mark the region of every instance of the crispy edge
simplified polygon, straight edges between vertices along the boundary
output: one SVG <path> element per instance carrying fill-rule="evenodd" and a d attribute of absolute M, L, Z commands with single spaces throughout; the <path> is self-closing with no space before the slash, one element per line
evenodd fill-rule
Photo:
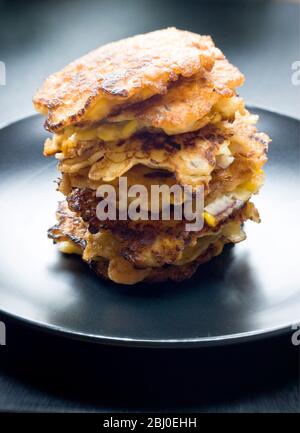
<path fill-rule="evenodd" d="M 201 36 L 193 33 L 172 28 L 166 29 L 136 36 L 105 45 L 74 61 L 62 70 L 50 76 L 36 94 L 33 100 L 36 109 L 47 116 L 45 124 L 46 129 L 53 132 L 61 131 L 66 126 L 79 122 L 93 105 L 99 97 L 104 97 L 119 105 L 146 99 L 153 95 L 166 92 L 169 84 L 182 76 L 189 77 L 203 69 L 210 70 L 214 63 L 214 58 L 217 51 L 212 40 L 209 36 Z M 147 97 L 141 98 L 141 89 L 147 89 Z"/>

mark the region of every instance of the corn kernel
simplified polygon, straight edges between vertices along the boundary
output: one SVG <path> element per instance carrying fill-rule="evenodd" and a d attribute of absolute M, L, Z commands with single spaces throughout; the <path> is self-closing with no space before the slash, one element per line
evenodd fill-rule
<path fill-rule="evenodd" d="M 60 252 L 67 254 L 77 254 L 81 255 L 82 250 L 80 246 L 76 245 L 74 242 L 68 241 L 64 241 L 59 243 L 58 247 Z"/>
<path fill-rule="evenodd" d="M 120 137 L 118 137 L 119 133 L 119 130 L 117 126 L 113 125 L 106 124 L 104 125 L 103 125 L 98 128 L 97 135 L 101 140 L 106 141 L 114 141 Z"/>
<path fill-rule="evenodd" d="M 130 137 L 136 131 L 138 127 L 138 124 L 136 120 L 132 120 L 132 121 L 127 122 L 123 128 L 122 133 L 122 139 L 126 139 Z"/>
<path fill-rule="evenodd" d="M 249 191 L 252 192 L 256 192 L 258 188 L 258 186 L 256 182 L 252 181 L 248 181 L 244 183 L 243 186 L 245 188 Z"/>
<path fill-rule="evenodd" d="M 83 130 L 79 132 L 76 132 L 76 136 L 75 139 L 79 141 L 86 141 L 95 139 L 97 137 L 95 128 L 90 130 Z"/>
<path fill-rule="evenodd" d="M 204 214 L 204 219 L 207 224 L 212 227 L 215 227 L 217 225 L 217 221 L 215 217 L 211 214 L 205 211 Z"/>

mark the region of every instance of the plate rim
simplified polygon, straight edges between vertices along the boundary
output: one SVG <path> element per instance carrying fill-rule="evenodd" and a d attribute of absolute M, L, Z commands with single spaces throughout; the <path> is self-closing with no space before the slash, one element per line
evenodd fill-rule
<path fill-rule="evenodd" d="M 77 331 L 64 327 L 24 317 L 4 308 L 0 304 L 0 314 L 13 320 L 21 323 L 28 327 L 31 327 L 40 331 L 50 333 L 60 337 L 66 337 L 73 340 L 77 340 L 119 347 L 152 348 L 191 348 L 212 347 L 249 342 L 291 333 L 294 326 L 300 323 L 300 313 L 299 316 L 299 322 L 288 322 L 277 326 L 232 334 L 213 336 L 188 338 L 158 339 L 135 338 L 107 336 Z M 300 118 L 295 117 L 287 114 L 277 112 L 265 107 L 248 104 L 245 106 L 250 109 L 263 111 L 279 117 L 284 117 L 297 122 L 300 128 Z M 30 114 L 0 125 L 0 132 L 4 129 L 13 126 L 14 124 L 34 118 L 41 117 L 39 114 Z"/>
<path fill-rule="evenodd" d="M 263 329 L 219 336 L 215 336 L 173 339 L 148 339 L 106 336 L 94 334 L 90 334 L 72 330 L 68 328 L 54 325 L 50 325 L 44 322 L 29 319 L 11 312 L 0 308 L 0 314 L 8 317 L 16 322 L 20 322 L 26 326 L 37 330 L 43 332 L 55 335 L 62 338 L 66 337 L 72 340 L 101 344 L 106 346 L 142 348 L 163 349 L 195 348 L 216 347 L 246 343 L 291 333 L 293 326 L 297 325 L 297 322 L 290 323 L 286 323 L 282 325 Z"/>

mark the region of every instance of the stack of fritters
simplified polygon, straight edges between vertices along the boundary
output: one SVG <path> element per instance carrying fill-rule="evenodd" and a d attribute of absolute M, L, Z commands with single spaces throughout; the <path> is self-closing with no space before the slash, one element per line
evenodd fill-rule
<path fill-rule="evenodd" d="M 190 277 L 201 263 L 205 262 L 221 252 L 225 243 L 242 241 L 245 237 L 241 226 L 246 219 L 259 220 L 258 212 L 249 201 L 251 195 L 258 191 L 263 181 L 262 167 L 266 161 L 266 151 L 269 139 L 266 134 L 257 132 L 255 125 L 257 118 L 246 110 L 242 99 L 237 96 L 235 89 L 243 83 L 244 78 L 237 68 L 231 65 L 209 37 L 169 28 L 105 45 L 72 63 L 60 72 L 50 76 L 33 100 L 38 111 L 47 116 L 45 127 L 55 135 L 45 141 L 44 155 L 55 155 L 61 175 L 58 188 L 67 198 L 60 203 L 57 215 L 58 223 L 49 231 L 49 235 L 64 253 L 80 253 L 98 274 L 119 283 L 133 284 L 143 280 L 148 281 L 180 280 Z M 204 186 L 205 206 L 203 214 L 205 225 L 200 231 L 186 231 L 186 220 L 153 221 L 111 220 L 101 221 L 97 218 L 96 209 L 100 199 L 96 195 L 97 188 L 103 184 L 111 184 L 117 188 L 119 176 L 126 176 L 128 185 L 143 184 L 150 191 L 152 185 L 190 185 L 195 192 L 199 187 Z"/>

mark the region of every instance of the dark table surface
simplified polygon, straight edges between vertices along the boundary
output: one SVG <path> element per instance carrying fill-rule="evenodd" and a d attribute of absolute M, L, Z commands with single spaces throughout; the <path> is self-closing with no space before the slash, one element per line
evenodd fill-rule
<path fill-rule="evenodd" d="M 0 316 L 5 321 L 7 330 L 7 346 L 0 346 L 0 410 L 69 411 L 180 411 L 186 410 L 208 412 L 215 411 L 295 412 L 300 410 L 299 389 L 299 347 L 293 346 L 289 335 L 235 346 L 205 349 L 172 350 L 168 351 L 106 347 L 68 340 L 29 328 L 4 316 Z M 49 73 L 58 69 L 74 58 L 103 43 L 130 35 L 168 26 L 175 26 L 204 34 L 210 34 L 229 59 L 245 73 L 247 81 L 240 93 L 250 103 L 299 118 L 299 86 L 293 86 L 291 79 L 293 62 L 299 59 L 299 3 L 284 1 L 193 1 L 157 0 L 51 1 L 47 2 L 0 0 L 0 61 L 5 61 L 7 73 L 7 85 L 0 88 L 0 125 L 32 113 L 31 97 L 35 90 Z"/>

